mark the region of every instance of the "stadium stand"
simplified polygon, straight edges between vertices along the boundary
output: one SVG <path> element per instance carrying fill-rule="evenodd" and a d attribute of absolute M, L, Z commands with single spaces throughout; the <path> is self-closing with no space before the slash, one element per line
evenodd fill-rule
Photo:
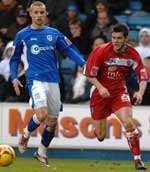
<path fill-rule="evenodd" d="M 131 30 L 132 29 L 139 29 L 143 27 L 150 27 L 150 15 L 147 15 L 143 16 L 128 16 L 128 18 L 127 22 Z"/>
<path fill-rule="evenodd" d="M 138 37 L 139 31 L 137 30 L 130 30 L 129 33 L 129 38 L 135 42 L 139 41 L 138 40 Z"/>
<path fill-rule="evenodd" d="M 68 99 L 67 100 L 71 98 L 72 97 L 71 93 L 72 89 L 72 84 L 73 76 L 75 72 L 76 68 L 76 64 L 71 60 L 68 58 L 66 58 L 62 60 L 60 66 L 61 73 L 62 77 L 63 88 L 64 94 L 63 92 L 64 96 L 64 99 Z"/>
<path fill-rule="evenodd" d="M 69 8 L 75 8 L 79 13 L 81 18 L 83 30 L 84 30 L 83 34 L 86 41 L 82 41 L 84 42 L 83 47 L 85 46 L 87 51 L 86 56 L 91 50 L 91 42 L 89 38 L 90 32 L 90 28 L 91 28 L 95 25 L 97 17 L 96 17 L 99 12 L 102 12 L 102 9 L 107 11 L 109 13 L 112 24 L 113 24 L 117 21 L 120 23 L 125 23 L 129 26 L 130 30 L 129 35 L 129 40 L 133 41 L 134 45 L 136 45 L 138 41 L 138 38 L 139 30 L 144 27 L 150 27 L 150 15 L 149 11 L 145 9 L 145 7 L 149 8 L 148 7 L 146 0 L 130 0 L 128 4 L 126 3 L 128 1 L 124 1 L 120 4 L 123 5 L 124 3 L 124 7 L 122 11 L 118 13 L 112 13 L 110 6 L 109 6 L 112 1 L 106 0 L 107 4 L 103 3 L 106 1 L 100 0 L 94 1 L 90 0 L 82 1 L 74 0 L 75 1 L 69 0 L 65 0 L 57 2 L 50 1 L 46 0 L 40 0 L 46 3 L 49 14 L 48 17 L 52 26 L 57 26 L 58 18 L 62 17 L 67 11 L 68 5 L 72 3 L 73 1 L 75 6 L 69 6 Z M 6 27 L 8 28 L 3 27 L 4 23 L 8 21 L 10 21 L 13 26 L 17 23 L 16 20 L 16 15 L 21 12 L 19 11 L 22 10 L 26 10 L 31 2 L 32 1 L 28 0 L 24 2 L 20 0 L 16 1 L 17 0 L 12 0 L 13 4 L 14 2 L 14 7 L 9 1 L 9 7 L 10 11 L 15 8 L 14 19 L 12 20 L 7 20 L 8 14 L 9 12 L 3 1 L 0 3 L 2 6 L 0 9 L 1 16 L 0 35 L 0 49 L 0 58 L 2 61 L 2 56 L 4 48 L 9 41 L 10 41 L 9 32 L 10 24 Z M 68 84 L 69 84 L 70 87 L 71 81 L 74 77 L 75 65 L 68 61 L 68 59 L 63 59 L 60 66 L 61 69 L 60 69 L 64 83 L 63 87 Z M 91 4 L 90 10 L 87 14 L 87 11 L 85 10 L 87 3 Z M 81 50 L 82 49 L 77 46 L 82 53 L 84 54 L 86 53 L 81 51 Z M 64 21 L 63 23 L 63 27 L 66 27 Z M 66 34 L 71 34 L 68 30 Z M 57 5 L 57 9 L 53 7 Z M 117 1 L 118 5 L 117 8 L 119 5 L 119 1 Z M 66 91 L 66 88 L 62 89 Z M 91 15 L 93 17 L 88 17 Z M 74 42 L 72 39 L 70 41 Z M 54 13 L 53 15 L 52 17 L 52 13 Z M 12 41 L 13 37 L 11 37 Z M 78 45 L 80 46 L 79 42 Z M 53 6 L 50 5 L 53 4 Z M 117 10 L 116 7 L 115 10 Z M 30 22 L 30 20 L 27 21 Z M 88 25 L 85 24 L 88 23 Z M 105 8 L 103 7 L 106 6 Z M 100 7 L 102 8 L 97 8 Z M 11 16 L 10 14 L 9 17 Z M 14 35 L 16 34 L 15 32 Z"/>
<path fill-rule="evenodd" d="M 140 11 L 142 8 L 142 4 L 140 0 L 131 0 L 130 3 L 130 8 L 133 12 L 133 10 L 136 11 Z"/>
<path fill-rule="evenodd" d="M 127 23 L 128 19 L 128 16 L 126 15 L 116 15 L 115 17 L 119 23 Z"/>

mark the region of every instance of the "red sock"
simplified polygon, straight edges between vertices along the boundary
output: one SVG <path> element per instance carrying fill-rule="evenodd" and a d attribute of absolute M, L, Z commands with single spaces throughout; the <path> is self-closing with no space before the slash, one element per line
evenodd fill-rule
<path fill-rule="evenodd" d="M 139 133 L 138 129 L 136 129 L 130 132 L 127 132 L 126 135 L 128 142 L 130 150 L 134 156 L 135 157 L 139 155 L 140 155 L 140 148 L 139 137 Z"/>

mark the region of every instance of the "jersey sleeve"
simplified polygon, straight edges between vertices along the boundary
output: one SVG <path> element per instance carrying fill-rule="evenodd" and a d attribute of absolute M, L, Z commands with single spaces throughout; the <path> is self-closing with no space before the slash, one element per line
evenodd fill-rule
<path fill-rule="evenodd" d="M 23 44 L 19 35 L 17 34 L 13 44 L 13 51 L 12 55 L 10 59 L 10 75 L 12 80 L 16 79 L 17 77 L 18 66 L 21 60 L 21 56 L 22 52 Z"/>
<path fill-rule="evenodd" d="M 134 55 L 134 59 L 135 63 L 133 66 L 133 70 L 134 69 L 138 77 L 139 81 L 147 81 L 148 79 L 148 74 L 144 66 L 140 56 L 137 51 L 136 53 L 135 51 Z"/>
<path fill-rule="evenodd" d="M 60 32 L 58 32 L 58 36 L 57 40 L 56 45 L 59 50 L 59 51 L 63 52 L 64 50 L 72 45 L 72 42 L 65 36 Z"/>
<path fill-rule="evenodd" d="M 83 66 L 85 63 L 85 61 L 83 57 L 77 48 L 72 43 L 68 38 L 61 33 L 59 33 L 57 41 L 56 46 L 61 53 L 65 56 L 70 58 L 71 59 L 76 63 L 81 66 Z"/>
<path fill-rule="evenodd" d="M 98 73 L 103 61 L 103 55 L 104 57 L 103 53 L 103 49 L 99 47 L 95 49 L 94 49 L 89 56 L 86 64 L 85 71 L 85 75 L 88 77 L 97 77 Z"/>

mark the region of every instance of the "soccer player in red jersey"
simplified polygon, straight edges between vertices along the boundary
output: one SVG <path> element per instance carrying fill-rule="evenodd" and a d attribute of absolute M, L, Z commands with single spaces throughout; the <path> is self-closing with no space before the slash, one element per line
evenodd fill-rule
<path fill-rule="evenodd" d="M 140 147 L 139 142 L 140 132 L 137 126 L 137 122 L 132 116 L 132 109 L 130 99 L 127 91 L 125 79 L 126 74 L 132 69 L 136 72 L 139 82 L 139 90 L 133 94 L 134 102 L 135 105 L 140 104 L 146 87 L 147 74 L 144 68 L 140 57 L 136 50 L 131 46 L 127 44 L 128 34 L 128 27 L 123 24 L 118 24 L 113 27 L 112 36 L 112 41 L 97 48 L 92 51 L 88 58 L 85 70 L 85 73 L 88 79 L 95 87 L 91 95 L 90 104 L 91 114 L 94 121 L 95 129 L 95 134 L 99 141 L 104 140 L 106 133 L 106 118 L 114 112 L 123 125 L 125 129 L 125 135 L 128 141 L 130 149 L 134 156 L 135 166 L 136 170 L 146 170 L 140 156 Z"/>

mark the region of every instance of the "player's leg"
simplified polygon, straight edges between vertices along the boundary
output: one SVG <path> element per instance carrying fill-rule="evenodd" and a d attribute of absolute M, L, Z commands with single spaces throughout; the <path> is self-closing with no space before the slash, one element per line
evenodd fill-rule
<path fill-rule="evenodd" d="M 48 159 L 46 154 L 48 147 L 49 146 L 51 142 L 54 137 L 55 133 L 55 129 L 57 125 L 57 119 L 60 111 L 61 103 L 60 98 L 60 94 L 59 85 L 56 83 L 48 83 L 45 85 L 46 89 L 47 98 L 48 108 L 48 114 L 50 114 L 50 115 L 47 120 L 47 124 L 44 129 L 42 135 L 41 143 L 40 144 L 38 148 L 38 150 L 35 154 L 35 156 L 40 162 L 41 166 L 43 166 L 47 167 L 48 165 Z"/>
<path fill-rule="evenodd" d="M 55 135 L 55 130 L 57 123 L 57 117 L 50 117 L 48 120 L 46 125 L 43 131 L 40 146 L 39 144 L 38 150 L 34 153 L 34 157 L 38 160 L 39 160 L 41 166 L 44 167 L 49 167 L 48 163 L 47 150 L 51 142 Z"/>
<path fill-rule="evenodd" d="M 32 106 L 34 109 L 35 114 L 33 115 L 29 121 L 29 122 L 24 130 L 24 131 L 19 141 L 19 145 L 18 146 L 19 150 L 21 153 L 25 152 L 27 148 L 27 144 L 29 140 L 29 138 L 31 134 L 40 124 L 41 123 L 47 118 L 48 110 L 47 106 L 47 102 L 46 93 L 43 86 L 43 83 L 39 81 L 34 81 L 30 91 L 32 96 Z"/>
<path fill-rule="evenodd" d="M 131 107 L 123 107 L 117 111 L 117 116 L 120 120 L 122 123 L 126 131 L 125 130 L 125 135 L 127 139 L 129 146 L 130 150 L 132 153 L 134 157 L 135 164 L 135 168 L 138 170 L 145 170 L 144 164 L 141 159 L 140 145 L 139 140 L 141 134 L 139 128 L 138 130 L 137 122 L 132 116 L 132 111 Z"/>
<path fill-rule="evenodd" d="M 103 141 L 106 135 L 106 128 L 107 122 L 106 118 L 111 114 L 111 98 L 106 98 L 106 99 L 101 97 L 95 90 L 92 94 L 90 101 L 90 106 L 91 114 L 93 121 L 95 129 L 94 130 L 95 135 L 99 141 Z"/>
<path fill-rule="evenodd" d="M 94 124 L 95 128 L 94 133 L 97 138 L 99 141 L 103 141 L 106 135 L 106 125 L 107 125 L 106 121 L 107 123 L 106 119 L 101 119 L 103 120 L 94 120 Z"/>
<path fill-rule="evenodd" d="M 90 102 L 90 106 L 91 114 L 93 121 L 95 129 L 94 128 L 94 133 L 97 138 L 99 141 L 103 141 L 106 135 L 107 122 L 107 118 L 111 113 L 111 98 L 104 99 L 99 96 L 99 95 L 98 93 L 98 97 L 92 95 Z M 99 102 L 96 102 L 97 101 Z"/>

